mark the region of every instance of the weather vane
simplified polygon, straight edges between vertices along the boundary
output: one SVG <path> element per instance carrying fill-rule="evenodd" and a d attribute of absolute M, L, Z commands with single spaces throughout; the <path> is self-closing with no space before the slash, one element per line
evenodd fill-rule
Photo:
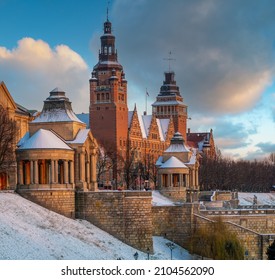
<path fill-rule="evenodd" d="M 170 73 L 171 69 L 171 61 L 173 61 L 177 60 L 171 57 L 172 56 L 172 52 L 170 50 L 169 55 L 169 56 L 170 57 L 166 58 L 163 59 L 168 61 L 169 71 Z"/>

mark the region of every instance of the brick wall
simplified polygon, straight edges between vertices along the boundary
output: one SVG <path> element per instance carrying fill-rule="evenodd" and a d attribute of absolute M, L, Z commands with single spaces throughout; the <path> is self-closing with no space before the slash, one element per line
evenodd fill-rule
<path fill-rule="evenodd" d="M 122 241 L 136 248 L 146 252 L 148 247 L 151 253 L 153 252 L 152 229 L 152 219 L 151 192 L 127 191 L 104 191 L 100 192 L 76 192 L 76 217 L 87 220 L 105 231 L 113 235 Z"/>
<path fill-rule="evenodd" d="M 191 232 L 193 225 L 193 220 L 194 216 L 193 214 L 196 210 L 198 206 L 197 204 L 186 203 L 186 204 L 178 206 L 156 206 L 152 207 L 153 221 L 153 235 L 159 236 L 163 236 L 167 238 L 180 245 L 185 246 L 189 240 Z"/>
<path fill-rule="evenodd" d="M 75 218 L 75 191 L 73 190 L 60 189 L 58 190 L 51 189 L 51 190 L 48 189 L 40 190 L 18 189 L 17 192 L 23 197 L 33 202 L 50 210 L 58 213 L 70 218 Z"/>

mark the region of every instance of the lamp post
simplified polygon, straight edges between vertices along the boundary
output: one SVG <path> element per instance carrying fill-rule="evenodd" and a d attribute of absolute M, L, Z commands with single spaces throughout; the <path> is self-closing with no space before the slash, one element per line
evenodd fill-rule
<path fill-rule="evenodd" d="M 151 249 L 147 248 L 147 258 L 149 261 L 150 257 L 150 250 Z"/>
<path fill-rule="evenodd" d="M 169 242 L 165 244 L 167 245 L 165 246 L 168 246 L 169 250 L 170 248 L 171 254 L 171 261 L 172 259 L 172 252 L 176 247 L 174 243 L 170 242 Z"/>
<path fill-rule="evenodd" d="M 135 260 L 137 260 L 139 255 L 138 252 L 134 252 L 136 253 L 133 255 Z"/>

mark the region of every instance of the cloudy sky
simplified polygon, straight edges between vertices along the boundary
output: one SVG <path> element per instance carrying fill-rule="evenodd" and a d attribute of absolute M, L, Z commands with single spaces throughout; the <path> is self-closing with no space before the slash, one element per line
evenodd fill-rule
<path fill-rule="evenodd" d="M 154 102 L 164 78 L 164 72 L 170 68 L 166 59 L 172 53 L 171 69 L 175 71 L 177 83 L 188 109 L 190 119 L 187 126 L 193 131 L 208 131 L 213 128 L 216 143 L 225 156 L 248 159 L 261 158 L 275 151 L 275 93 L 274 80 L 275 28 L 275 6 L 272 0 L 253 1 L 249 0 L 134 0 L 110 0 L 109 17 L 112 23 L 118 51 L 119 62 L 123 65 L 128 83 L 129 110 L 133 109 L 135 102 L 141 114 L 145 108 L 145 97 L 146 87 L 149 93 L 148 105 Z M 89 96 L 88 82 L 93 66 L 97 63 L 100 40 L 106 15 L 107 0 L 44 0 L 38 1 L 0 0 L 0 80 L 4 81 L 16 101 L 29 109 L 41 110 L 49 91 L 58 86 L 64 89 L 72 102 L 75 113 L 88 112 Z"/>

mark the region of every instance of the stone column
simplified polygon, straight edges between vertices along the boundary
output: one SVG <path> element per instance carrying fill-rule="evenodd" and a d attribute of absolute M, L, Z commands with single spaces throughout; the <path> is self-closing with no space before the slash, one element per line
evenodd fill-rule
<path fill-rule="evenodd" d="M 90 183 L 90 163 L 88 160 L 86 163 L 86 182 L 89 183 Z"/>
<path fill-rule="evenodd" d="M 51 178 L 50 182 L 51 184 L 55 183 L 55 161 L 53 160 L 51 160 L 51 164 L 50 175 L 51 177 L 50 180 Z"/>
<path fill-rule="evenodd" d="M 73 161 L 69 161 L 70 175 L 70 184 L 74 184 L 74 162 Z"/>
<path fill-rule="evenodd" d="M 24 162 L 20 161 L 16 164 L 18 164 L 18 183 L 19 185 L 23 185 L 23 163 Z"/>
<path fill-rule="evenodd" d="M 183 174 L 179 173 L 179 187 L 183 187 Z"/>
<path fill-rule="evenodd" d="M 91 167 L 90 165 L 91 171 L 90 173 L 91 177 L 91 182 L 94 183 L 96 182 L 96 150 L 94 150 L 92 151 L 91 160 Z"/>
<path fill-rule="evenodd" d="M 57 183 L 59 183 L 58 170 L 58 160 L 54 160 L 54 177 L 55 183 L 59 184 Z"/>
<path fill-rule="evenodd" d="M 34 162 L 34 184 L 38 184 L 39 183 L 38 168 L 38 162 L 36 159 Z"/>
<path fill-rule="evenodd" d="M 186 188 L 189 188 L 190 182 L 189 183 L 190 178 L 189 174 L 186 174 Z"/>
<path fill-rule="evenodd" d="M 32 161 L 30 161 L 30 184 L 33 184 L 34 182 L 34 162 Z"/>
<path fill-rule="evenodd" d="M 168 186 L 171 187 L 172 187 L 172 174 L 168 174 Z"/>
<path fill-rule="evenodd" d="M 196 179 L 195 172 L 195 168 L 192 169 L 192 174 L 193 188 L 194 188 L 196 184 Z"/>
<path fill-rule="evenodd" d="M 199 181 L 198 172 L 198 168 L 195 169 L 196 182 L 196 186 L 199 186 Z"/>
<path fill-rule="evenodd" d="M 27 185 L 28 183 L 28 170 L 26 162 L 23 162 L 23 184 Z"/>
<path fill-rule="evenodd" d="M 79 165 L 80 171 L 80 181 L 83 182 L 85 181 L 85 153 L 82 151 L 80 154 L 80 167 Z"/>
<path fill-rule="evenodd" d="M 68 184 L 68 161 L 66 160 L 65 159 L 63 163 L 64 165 L 64 183 L 67 184 Z"/>

